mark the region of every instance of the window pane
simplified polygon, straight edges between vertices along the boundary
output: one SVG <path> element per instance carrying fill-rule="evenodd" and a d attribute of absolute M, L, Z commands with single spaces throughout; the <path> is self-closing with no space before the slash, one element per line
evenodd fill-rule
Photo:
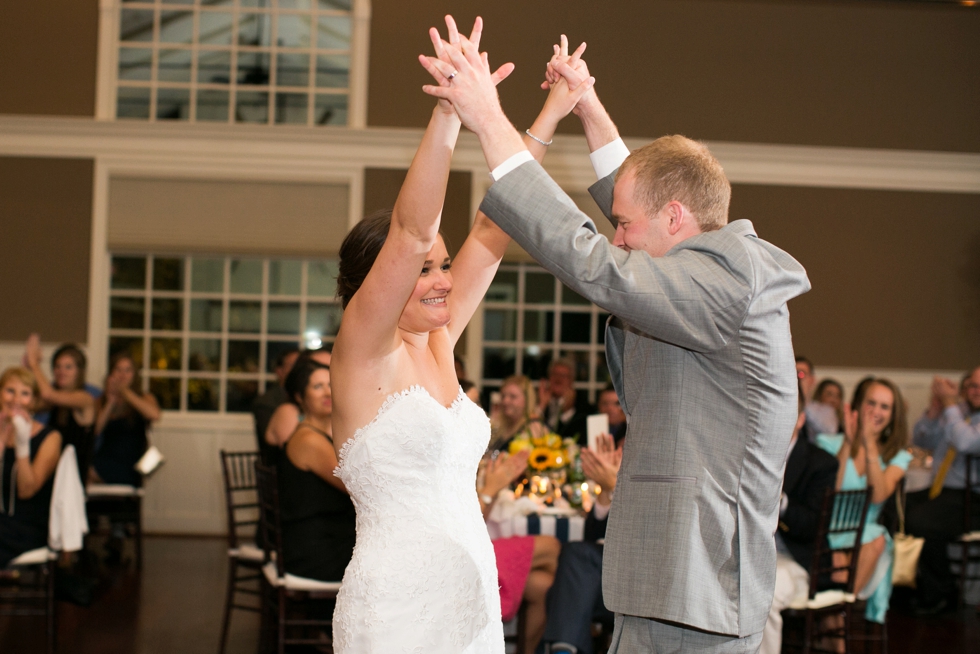
<path fill-rule="evenodd" d="M 191 281 L 191 290 L 195 292 L 204 292 L 219 293 L 223 291 L 224 260 L 220 259 L 203 259 L 195 258 L 192 260 Z"/>
<path fill-rule="evenodd" d="M 238 92 L 236 98 L 236 103 L 235 118 L 237 122 L 267 124 L 269 119 L 268 104 L 268 93 L 262 92 Z"/>
<path fill-rule="evenodd" d="M 239 17 L 239 32 L 238 44 L 244 46 L 267 46 L 271 45 L 271 19 L 268 13 L 242 13 Z M 244 1 L 241 5 L 245 6 Z"/>
<path fill-rule="evenodd" d="M 158 120 L 189 120 L 190 114 L 190 89 L 185 89 L 159 88 L 157 92 L 157 112 L 156 116 Z"/>
<path fill-rule="evenodd" d="M 598 314 L 597 330 L 595 342 L 600 345 L 604 345 L 605 333 L 606 325 L 610 314 L 602 313 Z"/>
<path fill-rule="evenodd" d="M 222 328 L 222 314 L 223 312 L 221 300 L 212 300 L 192 299 L 190 303 L 190 330 L 201 332 L 220 332 Z"/>
<path fill-rule="evenodd" d="M 281 53 L 277 55 L 277 85 L 282 86 L 296 86 L 305 87 L 309 85 L 310 56 L 306 54 L 295 54 Z"/>
<path fill-rule="evenodd" d="M 351 22 L 349 16 L 342 16 L 320 15 L 317 20 L 317 48 L 348 50 L 350 47 L 350 28 Z"/>
<path fill-rule="evenodd" d="M 229 331 L 241 333 L 259 333 L 261 328 L 261 304 L 258 302 L 240 301 L 231 301 L 229 307 Z"/>
<path fill-rule="evenodd" d="M 231 293 L 254 294 L 260 294 L 262 291 L 262 260 L 232 260 L 230 268 L 230 287 Z"/>
<path fill-rule="evenodd" d="M 252 404 L 258 394 L 258 382 L 246 380 L 229 380 L 227 383 L 226 412 L 251 412 Z"/>
<path fill-rule="evenodd" d="M 142 9 L 129 9 L 125 8 L 121 10 L 120 19 L 120 41 L 136 41 L 145 42 L 153 40 L 153 31 L 154 11 Z"/>
<path fill-rule="evenodd" d="M 143 341 L 142 337 L 123 337 L 115 336 L 109 338 L 109 350 L 108 354 L 110 359 L 116 355 L 125 352 L 131 356 L 138 370 L 143 367 Z"/>
<path fill-rule="evenodd" d="M 311 0 L 279 0 L 278 3 L 279 8 L 284 9 L 309 9 L 311 6 Z"/>
<path fill-rule="evenodd" d="M 227 122 L 229 118 L 229 93 L 224 91 L 204 90 L 198 90 L 197 94 L 196 121 L 212 121 Z"/>
<path fill-rule="evenodd" d="M 268 341 L 266 348 L 266 371 L 271 373 L 275 372 L 275 366 L 278 359 L 282 354 L 289 352 L 295 352 L 299 349 L 296 341 Z M 269 382 L 270 384 L 276 382 Z"/>
<path fill-rule="evenodd" d="M 308 340 L 314 337 L 335 336 L 339 330 L 342 314 L 342 310 L 339 304 L 318 304 L 309 303 L 307 307 L 307 320 L 304 335 Z"/>
<path fill-rule="evenodd" d="M 202 51 L 198 53 L 198 82 L 202 83 L 229 84 L 231 77 L 231 59 L 230 52 L 226 51 Z"/>
<path fill-rule="evenodd" d="M 336 294 L 336 280 L 338 273 L 338 263 L 335 261 L 310 261 L 308 264 L 308 287 L 307 292 L 308 296 L 327 297 L 333 298 Z"/>
<path fill-rule="evenodd" d="M 292 93 L 276 93 L 276 107 L 275 122 L 279 124 L 301 124 L 305 125 L 307 121 L 308 98 L 306 94 Z"/>
<path fill-rule="evenodd" d="M 512 310 L 486 309 L 484 317 L 484 339 L 490 341 L 512 341 L 516 340 L 516 319 L 517 315 L 516 311 Z"/>
<path fill-rule="evenodd" d="M 149 119 L 150 115 L 150 88 L 132 88 L 120 86 L 117 90 L 117 118 L 124 119 Z"/>
<path fill-rule="evenodd" d="M 232 42 L 232 14 L 221 12 L 202 11 L 199 20 L 199 42 L 203 44 L 224 45 L 230 45 Z"/>
<path fill-rule="evenodd" d="M 547 369 L 553 357 L 553 350 L 532 345 L 525 348 L 522 363 L 522 368 L 523 374 L 534 380 L 542 379 L 547 376 Z"/>
<path fill-rule="evenodd" d="M 311 23 L 311 18 L 307 16 L 295 14 L 280 14 L 278 17 L 277 38 L 276 42 L 279 46 L 288 48 L 293 47 L 307 47 L 310 45 Z"/>
<path fill-rule="evenodd" d="M 349 87 L 350 57 L 345 55 L 318 55 L 316 67 L 316 83 L 317 87 L 345 88 Z"/>
<path fill-rule="evenodd" d="M 285 260 L 281 261 L 269 261 L 269 283 L 268 294 L 273 295 L 291 295 L 296 296 L 300 295 L 301 291 L 302 261 Z"/>
<path fill-rule="evenodd" d="M 183 326 L 182 319 L 182 300 L 178 299 L 165 299 L 155 298 L 152 303 L 151 328 L 155 330 L 181 330 Z"/>
<path fill-rule="evenodd" d="M 110 301 L 110 327 L 124 329 L 143 329 L 145 302 L 145 298 L 112 297 Z"/>
<path fill-rule="evenodd" d="M 159 56 L 159 62 L 158 79 L 162 81 L 177 82 L 191 82 L 191 62 L 192 52 L 189 50 L 161 50 Z"/>
<path fill-rule="evenodd" d="M 180 370 L 181 366 L 181 339 L 177 338 L 151 338 L 150 343 L 150 347 L 149 368 L 159 370 Z"/>
<path fill-rule="evenodd" d="M 322 10 L 351 10 L 351 0 L 318 0 L 318 7 Z"/>
<path fill-rule="evenodd" d="M 173 43 L 190 44 L 192 41 L 193 19 L 193 13 L 189 11 L 166 11 L 161 11 L 160 26 L 160 37 L 159 39 L 161 43 Z"/>
<path fill-rule="evenodd" d="M 542 303 L 551 304 L 555 302 L 555 279 L 550 273 L 528 272 L 525 276 L 525 303 Z"/>
<path fill-rule="evenodd" d="M 232 372 L 259 372 L 259 341 L 229 341 L 228 343 L 228 358 L 227 371 Z"/>
<path fill-rule="evenodd" d="M 130 48 L 120 48 L 118 59 L 118 78 L 121 80 L 134 80 L 149 81 L 151 78 L 152 56 L 152 50 L 148 49 Z"/>
<path fill-rule="evenodd" d="M 603 383 L 609 383 L 611 380 L 605 354 L 603 350 L 598 350 L 596 353 L 596 381 Z"/>
<path fill-rule="evenodd" d="M 563 312 L 561 316 L 561 343 L 591 343 L 591 337 L 590 330 L 591 316 L 587 313 L 579 313 Z"/>
<path fill-rule="evenodd" d="M 190 338 L 188 347 L 189 361 L 188 366 L 189 370 L 200 371 L 220 371 L 221 343 L 220 339 L 202 339 Z"/>
<path fill-rule="evenodd" d="M 188 379 L 187 402 L 187 409 L 193 411 L 218 411 L 219 407 L 219 381 L 215 379 Z"/>
<path fill-rule="evenodd" d="M 161 409 L 168 410 L 180 410 L 180 378 L 151 378 L 149 381 L 149 391 L 156 397 Z"/>
<path fill-rule="evenodd" d="M 517 272 L 509 271 L 498 271 L 488 289 L 485 298 L 488 301 L 505 302 L 517 303 L 518 295 L 518 276 Z"/>
<path fill-rule="evenodd" d="M 299 333 L 300 312 L 300 305 L 297 303 L 286 303 L 270 302 L 268 308 L 268 317 L 267 332 L 271 334 L 292 334 L 294 335 Z"/>
<path fill-rule="evenodd" d="M 562 285 L 562 304 L 583 305 L 591 305 L 590 301 L 577 293 L 566 286 Z"/>
<path fill-rule="evenodd" d="M 516 354 L 514 348 L 484 348 L 483 373 L 485 378 L 496 379 L 502 379 L 508 376 L 515 374 Z"/>
<path fill-rule="evenodd" d="M 238 84 L 249 85 L 268 85 L 270 80 L 269 76 L 271 56 L 270 52 L 243 52 L 239 51 L 237 62 L 238 71 L 237 76 Z"/>
<path fill-rule="evenodd" d="M 346 95 L 317 95 L 315 100 L 314 117 L 314 123 L 317 125 L 347 125 L 348 103 L 348 99 Z"/>
<path fill-rule="evenodd" d="M 552 311 L 525 311 L 524 316 L 524 340 L 528 342 L 534 342 L 551 343 L 554 339 L 554 327 L 555 313 Z"/>
<path fill-rule="evenodd" d="M 112 257 L 111 284 L 111 288 L 116 289 L 145 289 L 146 285 L 146 259 L 143 257 L 117 257 Z"/>
<path fill-rule="evenodd" d="M 179 291 L 183 290 L 183 269 L 184 271 L 183 259 L 175 258 L 155 258 L 153 262 L 153 289 L 167 291 Z"/>

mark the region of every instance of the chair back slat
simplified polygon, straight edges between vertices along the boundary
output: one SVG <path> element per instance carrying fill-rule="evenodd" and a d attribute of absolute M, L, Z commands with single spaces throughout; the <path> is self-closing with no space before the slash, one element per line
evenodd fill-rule
<path fill-rule="evenodd" d="M 834 573 L 847 572 L 847 583 L 839 584 L 846 593 L 853 593 L 858 558 L 865 521 L 870 503 L 872 487 L 860 490 L 844 491 L 827 490 L 823 502 L 813 561 L 810 574 L 810 598 L 813 598 L 826 582 Z M 845 559 L 846 563 L 842 565 L 834 563 L 833 552 L 842 552 L 848 555 Z"/>
<path fill-rule="evenodd" d="M 237 548 L 242 542 L 254 540 L 259 519 L 256 481 L 254 465 L 259 459 L 259 453 L 254 451 L 242 452 L 229 452 L 221 449 L 222 471 L 224 480 L 228 530 L 229 548 Z"/>
<path fill-rule="evenodd" d="M 278 476 L 276 468 L 267 466 L 256 460 L 255 467 L 255 473 L 258 489 L 258 495 L 260 508 L 259 529 L 259 534 L 264 550 L 266 563 L 271 559 L 275 561 L 278 575 L 282 577 L 285 573 L 284 566 L 278 484 Z"/>

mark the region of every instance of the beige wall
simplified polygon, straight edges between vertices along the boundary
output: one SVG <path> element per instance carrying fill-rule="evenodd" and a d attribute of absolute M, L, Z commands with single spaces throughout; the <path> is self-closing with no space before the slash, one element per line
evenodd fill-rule
<path fill-rule="evenodd" d="M 0 157 L 0 236 L 3 246 L 0 262 L 0 305 L 3 309 L 3 317 L 0 321 L 0 341 L 21 341 L 34 331 L 40 331 L 45 341 L 86 341 L 88 309 L 93 175 L 92 160 Z"/>
<path fill-rule="evenodd" d="M 0 14 L 0 114 L 20 114 L 78 116 L 94 116 L 95 108 L 98 18 L 98 0 L 32 0 L 25 2 L 9 0 L 4 2 Z"/>
<path fill-rule="evenodd" d="M 676 133 L 709 140 L 980 152 L 980 67 L 980 9 L 927 3 L 850 0 L 651 0 L 644 2 L 577 0 L 530 2 L 526 0 L 441 0 L 422 3 L 399 0 L 373 0 L 368 124 L 379 126 L 425 126 L 433 102 L 419 90 L 429 78 L 416 61 L 418 54 L 431 51 L 426 28 L 442 25 L 442 15 L 452 12 L 467 30 L 478 11 L 485 18 L 486 30 L 483 42 L 493 65 L 513 60 L 517 71 L 499 87 L 504 109 L 518 128 L 529 127 L 545 96 L 537 87 L 558 34 L 567 33 L 573 42 L 588 41 L 587 59 L 601 97 L 624 135 L 640 137 Z M 576 120 L 567 120 L 560 129 L 579 132 Z"/>

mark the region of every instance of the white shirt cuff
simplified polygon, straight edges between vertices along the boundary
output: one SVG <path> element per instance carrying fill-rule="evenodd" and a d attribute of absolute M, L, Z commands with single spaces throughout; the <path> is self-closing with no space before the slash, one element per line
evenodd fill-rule
<path fill-rule="evenodd" d="M 595 501 L 593 508 L 593 514 L 596 520 L 605 520 L 610 512 L 611 505 L 605 506 Z"/>
<path fill-rule="evenodd" d="M 529 151 L 525 149 L 511 156 L 491 171 L 491 176 L 494 181 L 498 181 L 504 176 L 524 163 L 535 160 L 533 156 Z"/>
<path fill-rule="evenodd" d="M 613 141 L 599 148 L 590 154 L 590 159 L 598 179 L 602 179 L 610 174 L 620 167 L 630 153 L 622 138 L 618 138 Z"/>

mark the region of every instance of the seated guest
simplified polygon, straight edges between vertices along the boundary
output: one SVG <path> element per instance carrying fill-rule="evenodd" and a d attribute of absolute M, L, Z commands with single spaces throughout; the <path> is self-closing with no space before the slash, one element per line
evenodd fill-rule
<path fill-rule="evenodd" d="M 842 385 L 834 379 L 827 378 L 822 380 L 817 386 L 814 392 L 814 402 L 832 409 L 834 413 L 838 426 L 838 430 L 842 429 L 844 425 L 844 390 Z"/>
<path fill-rule="evenodd" d="M 788 451 L 783 483 L 777 531 L 775 535 L 777 554 L 774 595 L 760 650 L 761 654 L 778 654 L 781 650 L 783 621 L 781 611 L 790 606 L 795 599 L 808 597 L 810 579 L 808 572 L 812 564 L 823 500 L 827 490 L 834 487 L 839 464 L 835 458 L 801 436 L 805 421 L 805 398 L 801 389 L 799 399 L 799 416 Z"/>
<path fill-rule="evenodd" d="M 545 602 L 548 591 L 553 582 L 561 543 L 556 538 L 546 535 L 535 535 L 496 539 L 492 541 L 498 573 L 502 618 L 506 622 L 512 620 L 523 603 L 525 607 L 525 632 L 526 636 L 523 652 L 534 652 L 541 638 L 545 624 Z M 478 494 L 485 519 L 498 493 L 523 475 L 526 468 L 529 452 L 521 451 L 511 456 L 506 453 L 486 461 L 482 486 L 478 488 Z"/>
<path fill-rule="evenodd" d="M 91 460 L 93 447 L 93 427 L 96 416 L 96 397 L 85 388 L 86 356 L 75 344 L 64 344 L 55 351 L 51 359 L 52 381 L 48 380 L 41 367 L 41 354 L 40 336 L 32 333 L 27 342 L 24 360 L 36 380 L 42 408 L 48 415 L 46 423 L 61 434 L 63 447 L 70 444 L 75 447 L 81 480 L 86 479 Z"/>
<path fill-rule="evenodd" d="M 355 512 L 353 504 L 342 481 L 333 474 L 338 460 L 333 444 L 332 431 L 332 398 L 329 367 L 311 356 L 299 358 L 286 379 L 285 387 L 291 401 L 298 406 L 302 418 L 291 437 L 286 442 L 278 462 L 282 536 L 285 570 L 290 574 L 323 581 L 340 581 L 352 556 L 355 540 Z"/>
<path fill-rule="evenodd" d="M 812 362 L 803 356 L 796 356 L 797 377 L 806 399 L 806 409 L 807 421 L 804 429 L 809 441 L 814 442 L 817 434 L 836 434 L 840 432 L 841 426 L 837 419 L 835 411 L 829 406 L 814 400 L 814 389 L 816 385 L 816 378 Z"/>
<path fill-rule="evenodd" d="M 492 413 L 491 426 L 491 436 L 488 451 L 506 450 L 512 440 L 518 437 L 529 438 L 541 436 L 548 431 L 537 415 L 537 410 L 533 385 L 529 378 L 523 375 L 515 375 L 505 379 L 500 390 L 500 404 Z"/>
<path fill-rule="evenodd" d="M 575 438 L 580 445 L 585 445 L 587 438 L 587 416 L 595 412 L 585 399 L 579 397 L 574 387 L 574 377 L 575 363 L 572 359 L 562 358 L 551 362 L 548 368 L 547 384 L 542 384 L 542 394 L 541 403 L 543 410 L 542 418 L 550 430 L 560 436 Z"/>
<path fill-rule="evenodd" d="M 611 435 L 599 435 L 596 452 L 585 448 L 581 449 L 581 463 L 586 476 L 598 484 L 601 490 L 586 521 L 585 541 L 564 544 L 560 555 L 554 584 L 548 594 L 547 605 L 548 618 L 543 640 L 551 645 L 552 654 L 560 652 L 593 654 L 591 626 L 594 621 L 600 621 L 612 626 L 614 616 L 604 605 L 602 594 L 602 579 L 603 545 L 597 542 L 604 538 L 606 524 L 622 456 L 622 446 L 617 447 Z"/>
<path fill-rule="evenodd" d="M 57 430 L 33 420 L 32 410 L 37 396 L 36 380 L 31 372 L 21 367 L 10 367 L 0 375 L 0 439 L 4 445 L 0 484 L 0 567 L 4 567 L 21 553 L 47 545 L 48 524 L 54 475 L 62 449 L 62 438 Z"/>
<path fill-rule="evenodd" d="M 254 419 L 256 436 L 258 447 L 263 463 L 267 465 L 275 465 L 274 455 L 278 455 L 278 448 L 274 448 L 266 442 L 264 437 L 270 421 L 276 409 L 281 405 L 290 401 L 284 388 L 285 380 L 300 353 L 297 347 L 281 351 L 275 360 L 274 371 L 277 383 L 269 385 L 266 391 L 253 402 L 252 409 Z"/>
<path fill-rule="evenodd" d="M 615 390 L 612 384 L 608 384 L 600 393 L 598 398 L 597 407 L 598 411 L 607 415 L 609 419 L 609 433 L 612 435 L 617 446 L 625 436 L 627 424 L 625 414 L 621 406 L 618 395 Z"/>
<path fill-rule="evenodd" d="M 282 448 L 294 432 L 303 418 L 301 409 L 290 397 L 290 401 L 283 403 L 276 408 L 269 421 L 264 436 L 265 443 L 273 449 L 267 449 L 265 455 L 271 457 L 274 463 L 280 454 Z M 329 367 L 331 359 L 329 350 L 322 348 L 301 351 L 290 369 L 311 358 L 323 365 Z"/>
<path fill-rule="evenodd" d="M 919 559 L 917 594 L 918 611 L 925 615 L 941 612 L 951 600 L 955 591 L 955 581 L 950 569 L 946 546 L 963 532 L 963 520 L 966 474 L 966 455 L 980 455 L 980 367 L 976 367 L 964 380 L 960 394 L 952 380 L 934 379 L 930 405 L 925 414 L 914 426 L 914 444 L 933 453 L 933 483 L 929 489 L 908 495 L 907 532 L 926 539 Z M 980 466 L 976 466 L 972 472 L 973 479 L 980 479 Z"/>
<path fill-rule="evenodd" d="M 897 387 L 886 379 L 876 378 L 859 387 L 861 395 L 857 396 L 843 435 L 832 436 L 822 433 L 817 444 L 838 457 L 839 467 L 836 485 L 837 490 L 858 490 L 872 487 L 872 496 L 863 531 L 854 587 L 858 598 L 867 601 L 866 620 L 883 624 L 890 600 L 893 551 L 893 542 L 887 530 L 877 521 L 884 503 L 893 493 L 905 474 L 912 456 L 907 450 L 908 434 L 904 401 Z M 837 549 L 852 546 L 854 535 L 840 534 L 830 540 L 831 548 Z M 835 564 L 844 565 L 846 561 L 835 559 Z"/>
<path fill-rule="evenodd" d="M 458 355 L 454 355 L 454 366 L 459 384 L 465 395 L 476 404 L 480 404 L 479 394 L 479 390 L 475 383 L 469 380 L 466 371 L 465 363 Z"/>
<path fill-rule="evenodd" d="M 142 476 L 134 467 L 148 448 L 147 432 L 152 424 L 161 418 L 161 410 L 153 393 L 143 393 L 141 381 L 132 356 L 126 352 L 115 355 L 112 359 L 105 384 L 105 391 L 99 403 L 96 425 L 96 449 L 89 478 L 92 483 L 120 484 L 142 486 Z"/>

